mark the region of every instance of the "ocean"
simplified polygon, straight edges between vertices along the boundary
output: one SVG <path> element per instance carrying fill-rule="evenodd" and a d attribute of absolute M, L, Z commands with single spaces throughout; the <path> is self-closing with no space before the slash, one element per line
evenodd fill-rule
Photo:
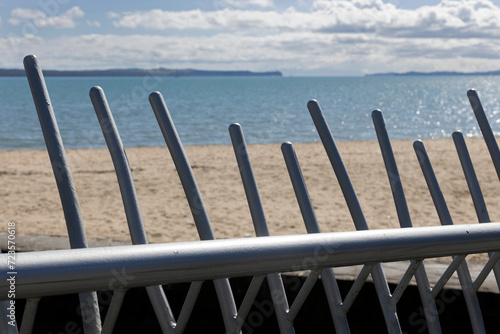
<path fill-rule="evenodd" d="M 466 95 L 467 89 L 475 88 L 478 92 L 495 134 L 500 134 L 500 115 L 498 115 L 500 76 L 370 76 L 366 77 L 115 77 L 45 77 L 65 148 L 82 148 L 105 147 L 105 143 L 88 94 L 91 86 L 101 86 L 104 90 L 125 146 L 161 146 L 165 144 L 147 97 L 154 90 L 162 93 L 182 141 L 184 145 L 231 144 L 227 128 L 236 121 L 242 125 L 247 143 L 315 142 L 320 141 L 306 107 L 308 100 L 316 99 L 321 105 L 336 141 L 360 141 L 377 139 L 370 119 L 372 110 L 382 109 L 391 139 L 422 139 L 450 137 L 453 131 L 461 131 L 468 137 L 481 135 Z M 0 149 L 44 149 L 45 145 L 27 80 L 23 77 L 0 77 Z"/>

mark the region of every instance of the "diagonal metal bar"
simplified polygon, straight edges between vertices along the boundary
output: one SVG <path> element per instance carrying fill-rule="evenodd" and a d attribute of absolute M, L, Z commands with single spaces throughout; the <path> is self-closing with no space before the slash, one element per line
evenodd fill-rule
<path fill-rule="evenodd" d="M 440 278 L 436 283 L 432 289 L 432 295 L 435 299 L 442 290 L 453 274 L 462 263 L 464 263 L 465 255 L 461 255 L 459 256 L 454 256 L 452 261 Z"/>
<path fill-rule="evenodd" d="M 258 237 L 270 235 L 267 222 L 263 208 L 261 199 L 254 174 L 242 129 L 240 124 L 234 123 L 229 126 L 229 131 L 231 140 L 241 177 L 248 203 L 256 234 Z"/>
<path fill-rule="evenodd" d="M 173 160 L 175 166 L 177 170 L 193 216 L 201 240 L 213 240 L 215 237 L 209 218 L 202 199 L 200 191 L 190 164 L 174 124 L 164 100 L 162 96 L 159 92 L 154 92 L 149 95 L 149 100 Z"/>
<path fill-rule="evenodd" d="M 314 286 L 318 279 L 321 271 L 316 269 L 315 271 L 311 271 L 306 280 L 299 291 L 292 304 L 289 311 L 288 316 L 289 321 L 294 321 L 299 312 Z"/>
<path fill-rule="evenodd" d="M 354 301 L 360 292 L 364 284 L 374 265 L 375 264 L 365 264 L 350 289 L 347 295 L 344 300 L 342 307 L 342 309 L 346 315 L 348 312 L 354 302 Z"/>
<path fill-rule="evenodd" d="M 128 159 L 120 136 L 110 109 L 103 90 L 101 87 L 95 86 L 90 89 L 89 95 L 97 117 L 108 148 L 116 173 L 118 182 L 132 242 L 134 244 L 146 244 L 148 243 L 141 212 L 137 195 Z"/>
<path fill-rule="evenodd" d="M 241 177 L 248 203 L 254 227 L 257 237 L 268 236 L 270 235 L 266 219 L 261 200 L 246 144 L 241 126 L 236 123 L 230 125 L 229 131 L 233 147 Z M 275 309 L 277 318 L 281 333 L 294 333 L 293 322 L 288 318 L 289 305 L 280 273 L 272 273 L 267 275 L 267 280 L 271 291 L 271 295 Z"/>
<path fill-rule="evenodd" d="M 490 218 L 475 171 L 465 142 L 463 134 L 460 132 L 454 132 L 452 136 L 459 158 L 471 195 L 478 219 L 480 223 L 485 223 L 490 222 Z"/>
<path fill-rule="evenodd" d="M 459 158 L 467 183 L 474 205 L 476 213 L 479 223 L 489 223 L 490 219 L 486 205 L 470 156 L 462 133 L 458 132 L 454 132 L 452 135 Z M 497 263 L 493 268 L 493 269 L 499 290 L 500 290 L 500 263 Z M 491 251 L 488 256 L 492 256 Z"/>
<path fill-rule="evenodd" d="M 473 285 L 472 279 L 466 261 L 464 261 L 465 256 L 455 256 L 452 263 L 445 272 L 441 278 L 445 278 L 449 272 L 457 272 L 469 313 L 469 315 L 474 333 L 484 333 L 485 329 L 480 307 Z M 425 147 L 422 141 L 415 141 L 413 145 L 422 171 L 442 225 L 454 225 L 447 205 L 435 174 Z M 436 285 L 431 293 L 435 299 L 438 292 L 442 288 L 436 289 Z M 447 282 L 452 273 L 446 280 Z"/>
<path fill-rule="evenodd" d="M 298 160 L 297 156 L 292 143 L 290 142 L 286 142 L 281 145 L 281 149 L 285 162 L 298 203 L 306 228 L 308 233 L 320 233 L 319 223 L 318 223 L 305 181 Z"/>
<path fill-rule="evenodd" d="M 325 149 L 342 191 L 347 205 L 357 230 L 368 230 L 368 226 L 349 175 L 341 157 L 329 127 L 321 109 L 317 101 L 311 99 L 307 105 L 309 111 Z"/>
<path fill-rule="evenodd" d="M 494 134 L 491 127 L 477 92 L 472 89 L 467 92 L 467 95 L 472 108 L 486 144 L 488 148 L 492 161 L 496 171 L 500 180 L 500 150 Z M 500 264 L 496 264 L 493 268 L 499 290 L 500 288 Z M 489 216 L 488 219 L 480 219 L 480 221 L 489 222 Z M 474 179 L 473 175 L 470 176 L 472 181 Z M 468 159 L 465 157 L 466 161 Z M 492 255 L 490 253 L 490 258 Z M 473 168 L 472 171 L 473 174 Z"/>
<path fill-rule="evenodd" d="M 412 224 L 405 196 L 394 155 L 387 131 L 384 119 L 380 110 L 373 110 L 372 117 L 387 173 L 397 212 L 400 226 L 404 228 L 411 228 Z M 417 282 L 417 286 L 420 294 L 428 327 L 430 333 L 441 333 L 437 309 L 434 301 L 430 293 L 430 287 L 423 263 L 418 268 L 415 274 L 415 278 Z"/>
<path fill-rule="evenodd" d="M 300 209 L 308 233 L 320 233 L 320 229 L 302 172 L 292 143 L 288 142 L 282 144 L 281 149 Z M 336 332 L 339 333 L 350 333 L 349 325 L 345 314 L 342 310 L 342 300 L 340 291 L 333 270 L 329 268 L 325 268 L 321 274 L 322 281 L 329 305 Z"/>
<path fill-rule="evenodd" d="M 112 159 L 117 177 L 130 234 L 133 244 L 146 244 L 148 243 L 138 199 L 130 166 L 123 144 L 107 101 L 104 92 L 101 87 L 96 86 L 91 88 L 89 95 L 94 108 Z M 173 327 L 175 320 L 162 286 L 149 286 L 146 290 L 150 299 L 158 321 L 163 332 L 168 333 L 173 333 Z"/>
<path fill-rule="evenodd" d="M 187 294 L 181 310 L 178 319 L 175 329 L 175 333 L 183 333 L 193 309 L 196 301 L 201 289 L 204 282 L 202 281 L 196 281 L 191 283 L 190 287 Z"/>
<path fill-rule="evenodd" d="M 404 292 L 408 286 L 415 273 L 419 267 L 422 262 L 422 260 L 420 259 L 416 259 L 411 261 L 409 266 L 405 272 L 405 273 L 396 287 L 393 292 L 391 303 L 396 304 L 398 303 Z"/>
<path fill-rule="evenodd" d="M 29 298 L 26 303 L 23 315 L 21 326 L 19 333 L 22 334 L 31 334 L 33 330 L 37 311 L 39 302 L 40 302 L 41 298 Z"/>
<path fill-rule="evenodd" d="M 467 92 L 468 98 L 472 108 L 481 131 L 484 139 L 489 151 L 490 155 L 498 176 L 500 180 L 500 150 L 497 142 L 485 113 L 477 92 L 472 89 Z"/>
<path fill-rule="evenodd" d="M 173 161 L 176 168 L 193 216 L 201 240 L 214 240 L 215 238 L 208 215 L 203 202 L 202 197 L 186 154 L 162 96 L 159 92 L 154 92 L 149 95 L 149 100 L 167 145 Z M 214 283 L 222 314 L 227 333 L 239 333 L 235 319 L 237 311 L 229 281 L 228 279 L 216 279 Z"/>
<path fill-rule="evenodd" d="M 309 111 L 322 142 L 333 169 L 335 173 L 351 215 L 356 229 L 359 230 L 369 230 L 368 226 L 357 196 L 348 173 L 336 145 L 331 131 L 320 107 L 316 100 L 310 100 L 307 105 Z M 380 305 L 382 309 L 387 327 L 390 333 L 401 333 L 401 330 L 397 314 L 396 306 L 390 304 L 391 294 L 381 264 L 375 265 L 371 274 L 373 279 Z"/>
<path fill-rule="evenodd" d="M 87 248 L 87 241 L 82 217 L 75 187 L 52 106 L 41 68 L 36 57 L 32 55 L 24 57 L 24 66 L 43 134 L 59 193 L 66 223 L 71 248 Z M 97 296 L 95 292 L 88 292 L 79 295 L 82 312 L 84 331 L 88 334 L 98 334 L 101 330 L 101 321 L 99 311 Z"/>
<path fill-rule="evenodd" d="M 114 290 L 110 305 L 103 323 L 102 330 L 101 334 L 112 334 L 122 306 L 125 295 L 128 290 L 119 288 Z"/>
<path fill-rule="evenodd" d="M 478 291 L 490 273 L 491 271 L 498 262 L 500 258 L 500 252 L 493 252 L 488 261 L 474 282 L 474 288 L 477 292 Z"/>
<path fill-rule="evenodd" d="M 236 321 L 239 327 L 237 328 L 241 329 L 248 314 L 252 306 L 266 276 L 264 275 L 260 275 L 258 276 L 254 276 L 240 305 L 237 316 Z"/>

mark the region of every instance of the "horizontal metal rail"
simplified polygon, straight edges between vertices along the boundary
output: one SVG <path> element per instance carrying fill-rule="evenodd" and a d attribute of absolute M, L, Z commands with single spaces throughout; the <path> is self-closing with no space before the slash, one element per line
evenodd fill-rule
<path fill-rule="evenodd" d="M 500 223 L 427 227 L 416 227 L 412 229 L 395 229 L 329 233 L 237 239 L 213 240 L 164 244 L 139 245 L 21 253 L 17 254 L 16 298 L 27 298 L 87 291 L 137 287 L 171 283 L 211 280 L 226 277 L 238 277 L 260 275 L 272 272 L 283 272 L 406 260 L 485 252 L 500 249 Z M 4 300 L 10 287 L 4 273 L 0 283 L 0 298 Z M 0 272 L 7 273 L 7 255 L 3 253 L 0 257 Z"/>

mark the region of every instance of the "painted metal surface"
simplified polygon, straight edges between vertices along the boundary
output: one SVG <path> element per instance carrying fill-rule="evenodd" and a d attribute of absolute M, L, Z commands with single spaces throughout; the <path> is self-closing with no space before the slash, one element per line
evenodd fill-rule
<path fill-rule="evenodd" d="M 18 253 L 18 262 L 23 271 L 18 273 L 17 292 L 20 298 L 24 298 L 87 291 L 93 289 L 101 290 L 110 289 L 110 283 L 126 281 L 128 287 L 217 279 L 224 277 L 236 277 L 260 275 L 272 272 L 285 272 L 326 267 L 333 267 L 447 256 L 458 254 L 480 253 L 500 249 L 500 223 L 446 226 L 414 227 L 411 231 L 404 229 L 395 229 L 311 234 L 254 238 L 214 240 L 160 244 L 121 246 L 22 253 Z M 0 284 L 0 298 L 5 300 L 9 285 L 3 278 Z M 0 259 L 0 272 L 7 273 L 6 254 L 1 254 Z M 304 262 L 306 257 L 317 261 Z"/>
<path fill-rule="evenodd" d="M 324 115 L 319 104 L 316 100 L 310 100 L 307 105 L 309 111 L 336 176 L 355 226 L 356 230 L 368 230 L 369 228 L 349 175 L 335 142 L 334 138 Z M 396 305 L 390 302 L 391 295 L 384 272 L 380 264 L 376 264 L 371 273 L 379 301 L 383 311 L 385 322 L 390 333 L 401 333 L 401 330 L 397 315 Z"/>
<path fill-rule="evenodd" d="M 214 240 L 215 236 L 200 191 L 190 164 L 177 132 L 175 126 L 161 93 L 154 92 L 149 95 L 149 100 L 166 143 L 177 171 L 193 216 L 194 221 L 201 240 Z M 236 322 L 237 310 L 234 299 L 229 280 L 225 278 L 214 280 L 214 284 L 219 302 L 227 333 L 240 333 L 241 331 Z"/>
<path fill-rule="evenodd" d="M 257 237 L 263 237 L 270 236 L 270 234 L 262 203 L 250 159 L 242 128 L 238 123 L 230 124 L 229 131 L 230 135 L 238 166 L 249 206 L 254 227 Z M 267 281 L 269 285 L 278 323 L 281 333 L 295 333 L 292 321 L 289 320 L 289 305 L 282 279 L 281 274 L 273 272 L 267 275 Z"/>
<path fill-rule="evenodd" d="M 412 223 L 398 169 L 388 134 L 384 119 L 380 110 L 373 110 L 372 117 L 379 144 L 386 169 L 400 225 L 403 228 L 412 228 Z M 415 277 L 421 298 L 429 332 L 432 333 L 441 333 L 441 326 L 440 326 L 437 308 L 435 302 L 430 293 L 430 286 L 423 262 L 417 269 L 415 273 Z"/>
<path fill-rule="evenodd" d="M 147 244 L 148 242 L 137 195 L 131 170 L 126 153 L 117 128 L 102 87 L 94 87 L 90 89 L 89 94 L 97 116 L 99 123 L 113 162 L 121 194 L 122 200 L 131 238 L 133 244 Z M 156 315 L 161 327 L 164 332 L 170 333 L 174 333 L 175 325 L 175 320 L 170 306 L 163 290 L 162 286 L 148 286 L 146 289 Z M 125 292 L 114 294 L 112 303 L 115 308 L 119 309 Z M 109 320 L 106 325 L 106 330 L 111 331 L 113 327 Z"/>
<path fill-rule="evenodd" d="M 452 268 L 451 272 L 457 272 L 465 299 L 474 333 L 486 333 L 480 307 L 473 285 L 473 282 L 466 262 L 463 256 L 454 256 L 454 261 L 450 267 Z M 423 143 L 417 140 L 414 145 L 422 171 L 438 214 L 440 221 L 442 225 L 453 225 L 452 219 L 443 195 Z M 434 298 L 438 293 L 433 293 Z M 437 288 L 435 286 L 433 290 Z"/>
<path fill-rule="evenodd" d="M 68 232 L 71 248 L 87 248 L 87 241 L 84 226 L 76 191 L 60 134 L 42 71 L 37 59 L 35 56 L 26 56 L 24 59 L 24 66 L 36 109 L 55 178 L 63 210 Z M 87 292 L 79 295 L 82 312 L 84 320 L 84 329 L 86 334 L 98 334 L 101 330 L 101 323 L 98 304 L 97 294 L 94 292 Z"/>

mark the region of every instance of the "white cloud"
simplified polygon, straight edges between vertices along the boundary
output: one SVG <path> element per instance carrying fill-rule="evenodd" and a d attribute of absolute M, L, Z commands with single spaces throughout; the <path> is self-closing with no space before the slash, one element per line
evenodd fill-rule
<path fill-rule="evenodd" d="M 93 27 L 101 27 L 101 23 L 97 21 L 95 21 L 87 20 L 86 22 L 88 26 Z"/>
<path fill-rule="evenodd" d="M 364 68 L 372 72 L 382 71 L 431 70 L 461 70 L 466 71 L 492 69 L 498 69 L 498 60 L 494 57 L 484 58 L 484 54 L 493 55 L 500 53 L 500 43 L 486 43 L 483 39 L 468 39 L 466 49 L 462 39 L 448 39 L 438 43 L 429 38 L 397 39 L 383 37 L 369 38 L 362 34 L 345 33 L 329 34 L 319 34 L 312 32 L 286 32 L 286 33 L 261 36 L 249 36 L 242 34 L 221 33 L 210 36 L 106 35 L 94 34 L 90 35 L 61 37 L 54 40 L 46 40 L 39 38 L 21 38 L 15 41 L 0 40 L 2 54 L 13 54 L 7 47 L 14 44 L 22 55 L 33 53 L 38 55 L 45 68 L 60 69 L 74 69 L 76 63 L 81 68 L 139 67 L 148 68 L 166 67 L 177 68 L 193 67 L 207 69 L 287 70 L 342 69 L 350 68 L 354 70 Z M 16 59 L 16 64 L 1 64 L 18 67 L 19 56 L 3 59 Z"/>
<path fill-rule="evenodd" d="M 279 30 L 366 33 L 373 33 L 395 37 L 445 37 L 468 38 L 480 36 L 500 37 L 500 9 L 488 0 L 471 0 L 453 1 L 445 0 L 438 5 L 421 7 L 415 10 L 398 9 L 395 5 L 378 0 L 356 0 L 352 1 L 342 0 L 314 0 L 310 12 L 298 11 L 292 7 L 284 11 L 268 10 L 244 10 L 237 6 L 229 6 L 233 0 L 223 0 L 229 5 L 213 11 L 192 10 L 188 11 L 166 11 L 158 9 L 148 11 L 113 13 L 107 16 L 113 19 L 115 27 L 130 28 L 144 28 L 160 30 L 180 30 L 184 29 L 201 30 L 241 29 L 248 30 L 261 30 L 270 29 Z"/>
<path fill-rule="evenodd" d="M 18 67 L 23 54 L 36 53 L 44 63 L 44 68 L 71 69 L 78 63 L 80 68 L 137 67 L 151 68 L 162 67 L 181 68 L 274 70 L 294 71 L 315 70 L 319 73 L 324 69 L 356 72 L 456 70 L 461 71 L 495 70 L 500 68 L 498 62 L 500 30 L 500 9 L 487 0 L 466 1 L 444 1 L 438 5 L 420 7 L 414 10 L 405 10 L 379 0 L 328 1 L 316 0 L 299 10 L 291 7 L 285 10 L 278 10 L 266 1 L 247 9 L 234 6 L 211 11 L 193 10 L 176 12 L 159 10 L 120 13 L 112 12 L 106 14 L 117 28 L 139 29 L 132 35 L 124 35 L 123 31 L 102 35 L 98 34 L 60 37 L 46 40 L 30 37 L 0 40 L 0 50 L 4 56 L 0 65 Z M 41 13 L 27 10 L 14 13 L 11 20 L 31 20 Z M 97 26 L 98 22 L 88 20 L 88 26 Z"/>
<path fill-rule="evenodd" d="M 108 12 L 107 15 L 108 18 L 111 19 L 115 19 L 120 17 L 120 14 L 113 12 Z"/>
<path fill-rule="evenodd" d="M 47 14 L 41 10 L 35 9 L 15 8 L 11 13 L 11 17 L 8 22 L 13 25 L 19 25 L 26 21 L 37 27 L 51 27 L 60 29 L 73 28 L 76 26 L 75 18 L 79 18 L 84 16 L 84 12 L 77 6 L 71 8 L 63 14 L 54 16 L 47 16 Z"/>
<path fill-rule="evenodd" d="M 129 28 L 135 28 L 142 27 L 161 30 L 166 29 L 206 29 L 213 28 L 213 24 L 211 24 L 204 13 L 200 9 L 180 12 L 169 12 L 156 9 L 146 12 L 126 13 L 118 17 L 118 20 L 113 22 L 116 27 Z M 115 13 L 110 14 L 108 14 L 115 17 Z"/>
<path fill-rule="evenodd" d="M 263 8 L 270 7 L 274 7 L 274 4 L 272 0 L 218 0 L 214 2 L 214 6 L 216 9 L 235 8 L 261 7 Z"/>

